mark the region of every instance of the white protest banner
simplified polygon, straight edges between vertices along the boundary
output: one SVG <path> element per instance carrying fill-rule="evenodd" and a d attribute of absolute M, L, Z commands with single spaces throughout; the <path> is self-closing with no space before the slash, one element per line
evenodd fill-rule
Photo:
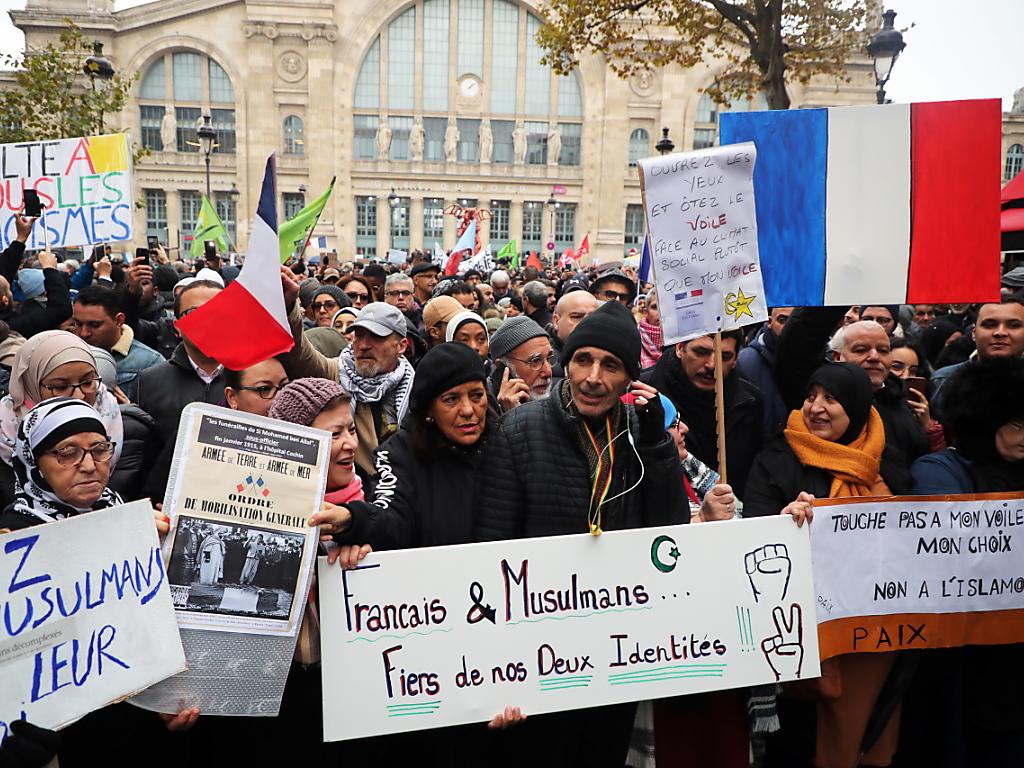
<path fill-rule="evenodd" d="M 0 742 L 8 735 L 8 723 L 22 718 L 44 728 L 59 728 L 185 669 L 185 660 L 173 610 L 150 504 L 139 501 L 0 535 L 0 585 L 4 615 L 0 633 Z"/>
<path fill-rule="evenodd" d="M 320 561 L 319 573 L 326 741 L 489 720 L 507 705 L 520 706 L 527 715 L 819 676 L 817 645 L 810 623 L 813 610 L 808 531 L 781 517 L 765 519 L 519 540 L 370 554 L 355 571 Z"/>
<path fill-rule="evenodd" d="M 819 639 L 822 659 L 846 653 L 1024 642 L 1024 500 L 1019 493 L 978 495 L 819 500 L 811 530 Z"/>
<path fill-rule="evenodd" d="M 171 530 L 164 542 L 167 573 L 189 669 L 132 699 L 142 708 L 174 713 L 183 705 L 199 707 L 204 714 L 274 716 L 278 711 L 309 593 L 319 529 L 307 525 L 308 517 L 321 508 L 329 461 L 330 435 L 325 431 L 202 403 L 191 403 L 183 410 L 163 509 L 170 517 Z"/>
<path fill-rule="evenodd" d="M 83 246 L 98 243 L 131 241 L 133 234 L 132 155 L 127 134 L 119 134 L 0 145 L 0 247 L 7 247 L 16 235 L 14 215 L 23 211 L 24 189 L 36 189 L 44 208 L 44 216 L 37 221 L 26 245 L 30 248 Z"/>
<path fill-rule="evenodd" d="M 408 260 L 408 252 L 403 250 L 395 249 L 388 249 L 387 260 L 390 264 L 399 266 L 404 265 Z"/>
<path fill-rule="evenodd" d="M 759 263 L 753 176 L 757 151 L 751 142 L 639 160 L 639 171 L 652 254 L 652 270 L 658 293 L 666 345 L 767 320 L 767 311 Z"/>

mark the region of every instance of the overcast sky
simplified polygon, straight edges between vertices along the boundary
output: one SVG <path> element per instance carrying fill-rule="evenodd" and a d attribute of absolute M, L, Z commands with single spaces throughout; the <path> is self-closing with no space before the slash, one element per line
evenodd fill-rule
<path fill-rule="evenodd" d="M 1002 97 L 1005 110 L 1009 110 L 1014 90 L 1024 87 L 1024 46 L 1018 42 L 1024 27 L 1024 0 L 985 0 L 981 2 L 965 3 L 961 0 L 893 0 L 892 6 L 898 13 L 895 25 L 900 28 L 911 27 L 904 35 L 908 46 L 894 69 L 888 90 L 889 97 L 898 102 L 991 97 Z M 0 0 L 0 51 L 9 52 L 21 50 L 24 44 L 23 36 L 11 23 L 6 10 L 25 7 L 25 0 Z M 142 0 L 118 0 L 117 9 L 142 5 Z"/>

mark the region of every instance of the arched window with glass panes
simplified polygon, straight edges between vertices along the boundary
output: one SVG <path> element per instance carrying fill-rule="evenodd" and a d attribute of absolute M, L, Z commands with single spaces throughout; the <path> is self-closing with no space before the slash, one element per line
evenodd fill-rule
<path fill-rule="evenodd" d="M 214 154 L 234 154 L 236 150 L 235 109 L 235 96 L 230 77 L 220 64 L 203 53 L 185 50 L 164 52 L 149 64 L 141 79 L 139 87 L 139 103 L 142 146 L 153 151 L 199 152 L 197 126 L 203 114 L 210 114 L 212 126 L 217 133 Z M 165 135 L 163 128 L 174 125 L 173 137 Z M 164 139 L 174 139 L 165 143 Z"/>
<path fill-rule="evenodd" d="M 638 164 L 638 160 L 651 156 L 650 145 L 650 136 L 648 131 L 643 128 L 636 128 L 631 132 L 629 140 L 629 166 L 634 167 Z"/>
<path fill-rule="evenodd" d="M 764 110 L 768 109 L 767 99 L 760 91 L 753 99 L 747 97 L 737 98 L 732 98 L 728 106 L 718 104 L 706 93 L 702 93 L 699 98 L 694 118 L 693 141 L 693 149 L 697 150 L 718 145 L 720 116 L 722 112 L 739 112 Z"/>
<path fill-rule="evenodd" d="M 514 134 L 518 125 L 526 140 L 525 164 L 548 165 L 548 143 L 556 128 L 561 149 L 552 164 L 580 166 L 582 150 L 583 103 L 578 72 L 559 77 L 539 61 L 543 53 L 535 38 L 543 21 L 514 0 L 417 0 L 390 21 L 373 40 L 363 58 L 355 84 L 353 124 L 354 131 L 353 152 L 356 160 L 376 160 L 380 151 L 378 140 L 382 114 L 386 114 L 390 138 L 386 153 L 391 161 L 410 161 L 419 151 L 410 138 L 422 128 L 422 162 L 446 163 L 445 139 L 455 140 L 454 126 L 459 131 L 452 162 L 470 164 L 489 161 L 480 155 L 489 143 L 480 136 L 490 127 L 490 163 L 511 164 L 516 160 Z M 456 116 L 457 103 L 473 102 L 472 116 Z M 489 39 L 491 50 L 485 57 L 484 41 Z M 417 74 L 416 60 L 422 60 L 422 70 Z"/>
<path fill-rule="evenodd" d="M 1010 146 L 1007 152 L 1004 173 L 1004 180 L 1008 181 L 1012 179 L 1020 173 L 1024 167 L 1024 147 L 1020 144 L 1015 144 Z"/>

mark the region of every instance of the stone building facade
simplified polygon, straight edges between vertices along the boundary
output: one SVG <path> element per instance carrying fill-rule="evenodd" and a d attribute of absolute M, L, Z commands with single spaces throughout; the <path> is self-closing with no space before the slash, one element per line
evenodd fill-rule
<path fill-rule="evenodd" d="M 622 80 L 597 55 L 586 56 L 570 77 L 557 77 L 541 64 L 534 34 L 541 23 L 536 0 L 161 0 L 115 12 L 112 0 L 28 0 L 26 10 L 11 12 L 31 48 L 56 36 L 68 16 L 99 42 L 118 70 L 140 74 L 129 105 L 110 125 L 127 129 L 152 152 L 136 166 L 136 190 L 146 204 L 137 211 L 136 228 L 175 245 L 191 234 L 205 187 L 205 167 L 195 134 L 197 117 L 208 115 L 219 136 L 210 167 L 212 198 L 244 251 L 267 155 L 278 152 L 279 217 L 285 218 L 336 180 L 335 190 L 315 232 L 345 259 L 356 253 L 384 256 L 389 248 L 409 249 L 454 246 L 455 218 L 442 212 L 454 203 L 491 209 L 482 234 L 495 252 L 511 238 L 524 250 L 560 252 L 589 236 L 593 256 L 608 261 L 641 244 L 644 227 L 635 159 L 652 154 L 664 126 L 679 150 L 715 144 L 719 110 L 700 90 L 716 78 L 717 63 L 686 70 L 675 66 Z M 847 80 L 822 79 L 790 89 L 794 108 L 873 103 L 875 94 L 870 59 L 852 61 Z M 758 108 L 757 101 L 731 104 L 732 109 Z"/>

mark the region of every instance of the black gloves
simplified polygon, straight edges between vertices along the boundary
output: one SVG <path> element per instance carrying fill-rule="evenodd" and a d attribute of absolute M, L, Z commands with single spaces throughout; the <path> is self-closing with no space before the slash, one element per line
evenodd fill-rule
<path fill-rule="evenodd" d="M 639 425 L 639 444 L 650 448 L 660 443 L 664 437 L 666 432 L 664 423 L 665 413 L 660 396 L 655 396 L 642 408 L 635 404 Z"/>
<path fill-rule="evenodd" d="M 0 768 L 42 768 L 55 757 L 60 747 L 61 738 L 57 732 L 36 726 L 23 720 L 10 722 L 10 733 L 0 747 Z"/>

